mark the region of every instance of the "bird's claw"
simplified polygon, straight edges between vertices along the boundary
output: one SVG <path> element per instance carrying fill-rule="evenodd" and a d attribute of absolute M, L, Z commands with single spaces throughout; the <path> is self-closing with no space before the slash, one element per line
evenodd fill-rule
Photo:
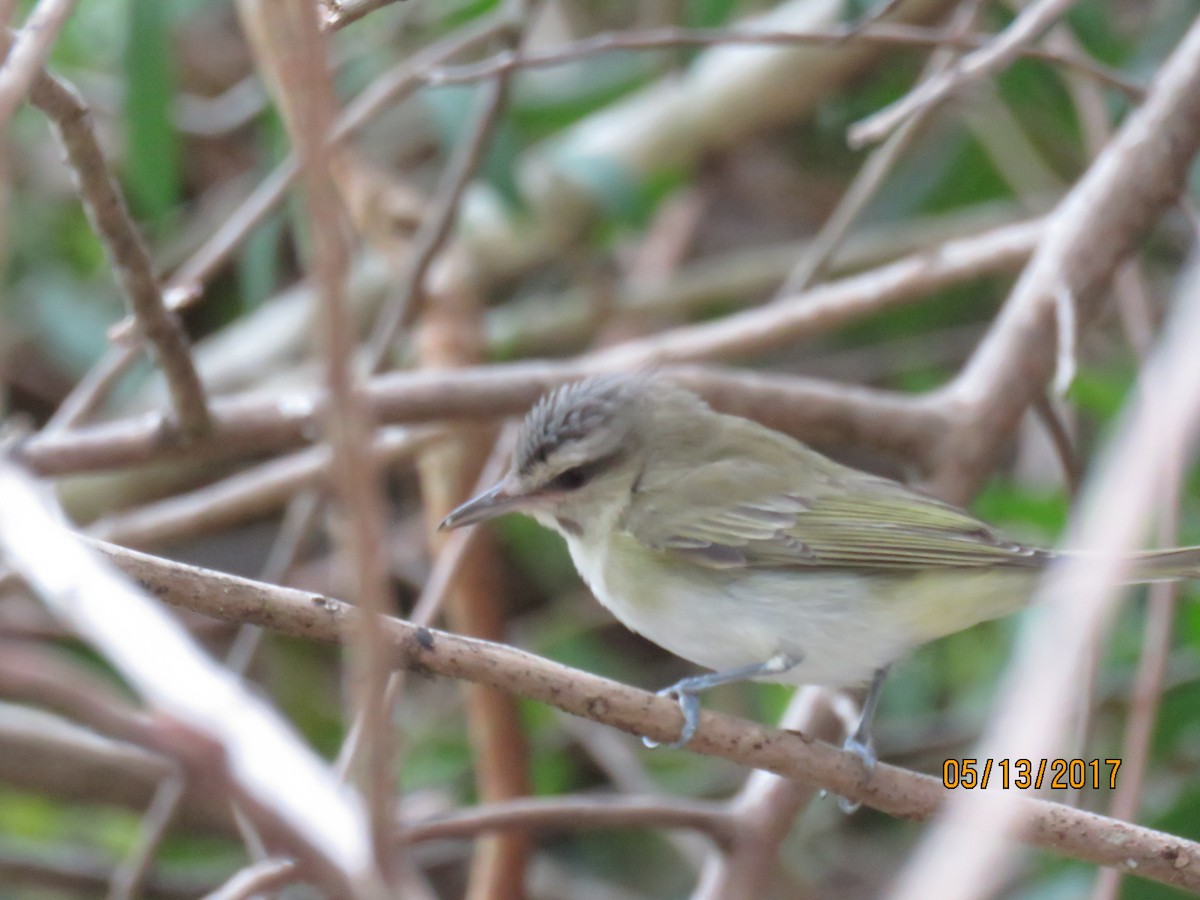
<path fill-rule="evenodd" d="M 869 780 L 877 764 L 877 757 L 872 741 L 868 735 L 865 739 L 857 733 L 848 736 L 843 745 L 843 749 L 859 758 L 864 768 L 865 780 Z M 839 809 L 846 814 L 852 814 L 860 808 L 861 803 L 839 795 L 837 799 Z"/>
<path fill-rule="evenodd" d="M 642 741 L 646 747 L 653 749 L 661 746 L 671 749 L 682 749 L 693 739 L 699 724 L 700 701 L 696 692 L 675 685 L 656 692 L 659 696 L 672 697 L 677 699 L 684 720 L 679 739 L 672 742 L 659 742 L 643 735 Z"/>

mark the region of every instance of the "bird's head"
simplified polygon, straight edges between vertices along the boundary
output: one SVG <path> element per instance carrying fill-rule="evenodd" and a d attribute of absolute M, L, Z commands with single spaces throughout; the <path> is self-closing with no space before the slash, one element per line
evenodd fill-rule
<path fill-rule="evenodd" d="M 699 396 L 651 375 L 599 375 L 562 386 L 543 397 L 528 413 L 518 435 L 512 464 L 506 476 L 490 489 L 461 505 L 447 516 L 440 527 L 448 529 L 484 521 L 509 512 L 523 512 L 565 532 L 577 534 L 595 521 L 607 521 L 624 508 L 645 466 L 653 460 L 651 450 L 678 432 L 680 422 L 694 421 L 698 414 L 710 412 Z"/>

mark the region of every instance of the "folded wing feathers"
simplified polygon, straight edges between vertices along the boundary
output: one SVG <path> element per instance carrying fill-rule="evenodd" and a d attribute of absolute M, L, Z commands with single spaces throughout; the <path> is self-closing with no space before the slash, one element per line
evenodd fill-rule
<path fill-rule="evenodd" d="M 649 546 L 677 554 L 693 562 L 716 568 L 753 566 L 854 567 L 885 569 L 992 566 L 1037 567 L 1051 554 L 1001 539 L 988 526 L 959 510 L 886 480 L 864 477 L 857 483 L 831 479 L 812 495 L 769 493 L 748 500 L 744 494 L 735 504 L 685 511 L 679 497 L 689 496 L 685 485 L 677 485 L 670 494 L 647 499 L 639 514 L 626 523 L 632 533 Z"/>

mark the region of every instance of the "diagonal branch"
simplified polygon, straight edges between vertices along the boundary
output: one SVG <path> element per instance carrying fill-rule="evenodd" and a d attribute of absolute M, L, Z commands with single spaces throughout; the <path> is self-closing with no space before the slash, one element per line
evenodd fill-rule
<path fill-rule="evenodd" d="M 477 682 L 636 734 L 663 741 L 674 739 L 681 724 L 678 704 L 673 700 L 564 666 L 518 649 L 419 626 L 390 617 L 383 620 L 382 629 L 394 664 L 414 671 Z M 858 757 L 807 737 L 705 710 L 698 733 L 689 749 L 802 781 L 905 819 L 925 819 L 934 814 L 949 794 L 937 779 L 881 763 L 866 781 Z M 311 640 L 340 642 L 358 614 L 354 607 L 328 597 L 213 572 L 108 545 L 93 544 L 124 571 L 166 603 L 234 622 L 250 622 L 282 633 Z M 1025 824 L 1020 839 L 1031 845 L 1096 864 L 1126 866 L 1133 875 L 1200 892 L 1200 843 L 1054 803 L 1022 796 L 1015 798 Z"/>
<path fill-rule="evenodd" d="M 165 306 L 163 293 L 153 270 L 150 257 L 106 162 L 91 125 L 88 107 L 72 87 L 43 72 L 35 80 L 30 98 L 32 104 L 45 113 L 54 124 L 78 184 L 79 194 L 95 231 L 105 247 L 120 286 L 142 337 L 149 342 L 167 383 L 178 427 L 185 440 L 197 437 L 207 432 L 211 424 L 203 387 L 193 363 L 187 337 L 178 319 Z"/>
<path fill-rule="evenodd" d="M 919 111 L 932 108 L 973 81 L 995 73 L 1008 66 L 1020 56 L 1023 48 L 1044 34 L 1077 0 L 1039 0 L 1024 9 L 1014 22 L 998 37 L 989 44 L 970 54 L 944 72 L 930 79 L 898 101 L 850 128 L 847 141 L 853 149 L 882 139 Z"/>

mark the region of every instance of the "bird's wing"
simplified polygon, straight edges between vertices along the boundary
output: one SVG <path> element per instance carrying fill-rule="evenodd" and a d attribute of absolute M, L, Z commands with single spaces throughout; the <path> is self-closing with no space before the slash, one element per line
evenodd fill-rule
<path fill-rule="evenodd" d="M 993 566 L 1038 567 L 1049 554 L 1002 539 L 986 524 L 960 510 L 894 482 L 839 466 L 813 453 L 822 466 L 805 477 L 804 483 L 780 489 L 779 469 L 740 459 L 723 459 L 659 481 L 658 485 L 639 485 L 621 521 L 625 529 L 646 546 L 713 568 L 762 567 L 856 568 L 887 570 Z M 705 498 L 722 497 L 718 503 Z"/>

